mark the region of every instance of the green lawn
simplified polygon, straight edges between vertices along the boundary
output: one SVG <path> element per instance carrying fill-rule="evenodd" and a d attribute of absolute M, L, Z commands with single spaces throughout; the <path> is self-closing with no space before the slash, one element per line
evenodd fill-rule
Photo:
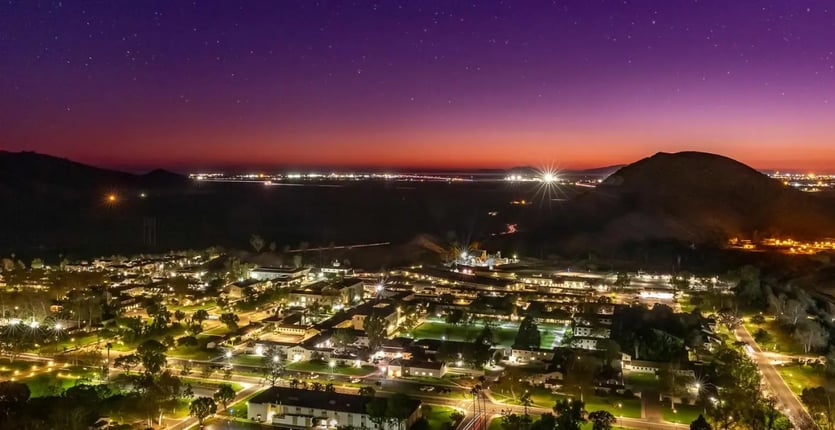
<path fill-rule="evenodd" d="M 628 398 L 617 396 L 606 396 L 606 397 L 587 394 L 584 396 L 585 408 L 588 412 L 599 410 L 605 410 L 616 416 L 621 416 L 633 418 L 641 418 L 641 401 L 637 398 Z M 550 408 L 554 406 L 556 402 L 566 397 L 573 398 L 577 396 L 568 396 L 557 394 L 553 394 L 549 390 L 541 388 L 533 388 L 531 391 L 531 398 L 536 406 L 546 408 Z M 519 404 L 518 401 L 508 397 L 503 397 L 500 393 L 492 392 L 493 397 L 509 404 Z"/>
<path fill-rule="evenodd" d="M 664 403 L 663 419 L 666 421 L 681 424 L 688 425 L 697 419 L 699 415 L 703 413 L 703 407 L 696 405 L 677 405 L 675 410 L 669 408 L 669 403 Z"/>
<path fill-rule="evenodd" d="M 264 356 L 252 355 L 247 354 L 245 355 L 237 355 L 232 357 L 231 361 L 235 364 L 251 366 L 261 366 L 263 362 Z"/>
<path fill-rule="evenodd" d="M 451 407 L 431 405 L 428 413 L 424 414 L 424 418 L 428 421 L 429 428 L 434 430 L 437 429 L 451 428 L 451 422 L 450 415 L 457 410 Z"/>
<path fill-rule="evenodd" d="M 300 362 L 292 363 L 286 366 L 286 371 L 307 372 L 330 373 L 332 368 L 326 362 L 319 362 L 307 361 L 305 362 Z M 364 376 L 375 371 L 376 368 L 372 366 L 363 366 L 359 368 L 351 366 L 333 366 L 333 373 L 352 376 Z"/>
<path fill-rule="evenodd" d="M 101 375 L 97 370 L 91 367 L 69 366 L 71 367 L 55 367 L 54 370 L 47 372 L 38 372 L 35 376 L 29 377 L 23 377 L 18 381 L 26 383 L 29 388 L 31 393 L 31 397 L 40 397 L 50 395 L 58 395 L 64 390 L 86 380 L 95 381 Z"/>
<path fill-rule="evenodd" d="M 202 332 L 197 336 L 200 337 L 224 336 L 229 333 L 228 327 L 224 325 L 221 325 Z"/>
<path fill-rule="evenodd" d="M 220 357 L 223 353 L 219 350 L 207 350 L 200 347 L 181 347 L 180 346 L 168 351 L 167 355 L 176 358 L 198 360 L 208 361 Z"/>
<path fill-rule="evenodd" d="M 435 339 L 440 340 L 444 339 L 455 341 L 471 341 L 475 339 L 483 329 L 483 325 L 475 324 L 469 326 L 455 325 L 449 324 L 442 322 L 425 322 L 417 327 L 411 332 L 415 339 Z M 514 324 L 512 329 L 510 323 L 505 323 L 500 326 L 496 326 L 492 328 L 494 337 L 493 341 L 499 345 L 508 346 L 512 346 L 519 327 Z"/>
<path fill-rule="evenodd" d="M 539 324 L 538 327 L 541 333 L 541 347 L 545 349 L 551 349 L 553 344 L 556 339 L 556 335 L 553 331 L 558 330 L 564 332 L 564 326 L 557 324 Z"/>
<path fill-rule="evenodd" d="M 655 375 L 647 373 L 631 372 L 625 374 L 625 386 L 635 392 L 642 392 L 644 391 L 658 388 L 658 382 Z"/>
<path fill-rule="evenodd" d="M 803 348 L 792 335 L 790 331 L 783 327 L 772 317 L 767 317 L 763 324 L 756 324 L 751 322 L 749 318 L 744 318 L 743 324 L 753 337 L 757 330 L 761 328 L 770 333 L 772 337 L 772 341 L 757 344 L 764 350 L 789 354 L 804 354 Z"/>
<path fill-rule="evenodd" d="M 189 383 L 195 386 L 201 386 L 209 388 L 217 389 L 218 386 L 222 384 L 230 384 L 237 393 L 245 388 L 241 385 L 232 381 L 224 382 L 213 380 L 208 380 L 197 377 L 189 376 L 180 376 L 180 379 L 185 383 Z"/>
<path fill-rule="evenodd" d="M 804 388 L 810 388 L 824 385 L 825 379 L 823 370 L 811 366 L 793 365 L 777 366 L 778 371 L 792 391 L 799 396 Z"/>

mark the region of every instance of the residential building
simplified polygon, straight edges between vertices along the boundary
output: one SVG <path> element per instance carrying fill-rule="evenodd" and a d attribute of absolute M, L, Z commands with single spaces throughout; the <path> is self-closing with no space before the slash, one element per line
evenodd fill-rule
<path fill-rule="evenodd" d="M 247 415 L 250 420 L 290 429 L 331 429 L 348 427 L 387 430 L 402 428 L 409 429 L 421 416 L 421 401 L 410 399 L 406 407 L 409 412 L 407 417 L 398 423 L 386 423 L 380 428 L 373 422 L 367 412 L 367 404 L 373 399 L 357 395 L 278 387 L 272 387 L 248 400 Z"/>

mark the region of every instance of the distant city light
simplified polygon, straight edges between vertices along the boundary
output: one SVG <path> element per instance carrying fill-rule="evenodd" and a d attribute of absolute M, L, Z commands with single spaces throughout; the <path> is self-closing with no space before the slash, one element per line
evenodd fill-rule
<path fill-rule="evenodd" d="M 556 180 L 556 176 L 553 173 L 547 172 L 543 175 L 543 180 L 548 183 L 553 182 Z"/>

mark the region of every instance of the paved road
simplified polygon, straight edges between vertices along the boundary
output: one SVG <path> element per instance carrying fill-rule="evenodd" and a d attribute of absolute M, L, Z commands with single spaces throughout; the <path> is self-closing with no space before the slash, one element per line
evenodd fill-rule
<path fill-rule="evenodd" d="M 768 385 L 772 394 L 783 408 L 784 412 L 790 419 L 796 428 L 801 429 L 816 429 L 817 427 L 799 400 L 794 394 L 771 362 L 771 358 L 762 351 L 751 335 L 744 326 L 740 325 L 736 330 L 736 335 L 738 339 L 751 346 L 753 353 L 751 357 L 758 367 L 763 377 L 763 379 Z"/>

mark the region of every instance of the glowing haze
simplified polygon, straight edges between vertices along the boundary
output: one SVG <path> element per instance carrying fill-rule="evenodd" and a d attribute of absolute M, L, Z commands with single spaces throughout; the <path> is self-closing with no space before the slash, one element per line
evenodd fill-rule
<path fill-rule="evenodd" d="M 518 2 L 384 1 L 380 2 L 244 1 L 41 2 L 28 0 L 5 2 L 0 9 L 0 145 L 9 150 L 34 150 L 107 166 L 136 169 L 158 167 L 181 169 L 216 166 L 342 166 L 503 167 L 549 163 L 565 168 L 590 167 L 633 161 L 658 151 L 698 150 L 721 153 L 761 168 L 835 169 L 835 14 L 829 1 L 677 1 L 592 1 Z"/>

